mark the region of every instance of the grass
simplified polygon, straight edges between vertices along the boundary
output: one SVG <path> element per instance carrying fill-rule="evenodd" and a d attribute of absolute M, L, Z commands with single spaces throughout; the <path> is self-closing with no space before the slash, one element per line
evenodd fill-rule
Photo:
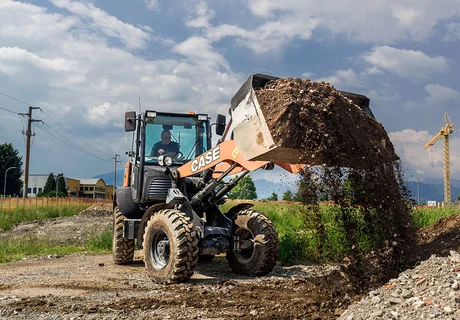
<path fill-rule="evenodd" d="M 15 208 L 10 211 L 0 211 L 0 231 L 6 231 L 11 229 L 15 224 L 25 222 L 31 222 L 37 220 L 42 220 L 50 218 L 62 217 L 66 217 L 75 215 L 90 206 L 90 204 L 80 203 L 77 203 L 69 205 L 64 206 L 32 207 L 21 207 Z"/>
<path fill-rule="evenodd" d="M 460 212 L 460 208 L 440 208 L 432 207 L 434 208 L 427 207 L 425 208 L 421 208 L 414 210 L 412 215 L 414 226 L 418 229 L 424 228 L 429 226 L 433 224 L 437 221 L 443 218 L 448 217 Z"/>
<path fill-rule="evenodd" d="M 100 253 L 108 253 L 112 248 L 112 232 L 110 226 L 101 233 L 93 232 L 88 234 L 83 244 L 62 244 L 30 236 L 16 239 L 0 238 L 0 263 L 3 263 L 30 257 L 43 256 L 53 254 L 68 254 L 77 252 Z"/>
<path fill-rule="evenodd" d="M 309 211 L 300 203 L 289 203 L 283 204 L 271 202 L 253 202 L 256 204 L 250 209 L 262 212 L 272 220 L 276 227 L 280 242 L 280 254 L 279 259 L 282 264 L 288 265 L 317 262 L 340 262 L 351 250 L 346 239 L 353 236 L 360 252 L 366 253 L 380 246 L 384 240 L 379 232 L 372 229 L 372 213 L 365 219 L 364 215 L 358 209 L 342 208 L 335 206 L 320 206 L 318 214 Z M 423 208 L 415 210 L 412 214 L 414 225 L 416 229 L 427 227 L 440 219 L 460 212 L 459 208 Z M 343 214 L 348 215 L 355 230 L 352 234 L 337 222 L 343 219 L 336 219 Z M 237 203 L 230 201 L 221 207 L 221 210 L 226 211 Z"/>
<path fill-rule="evenodd" d="M 348 209 L 344 211 L 338 206 L 320 206 L 318 214 L 308 211 L 303 205 L 296 203 L 255 202 L 255 205 L 250 209 L 262 212 L 272 220 L 276 227 L 280 241 L 280 254 L 279 259 L 283 265 L 317 262 L 338 262 L 352 249 L 346 245 L 350 232 L 337 222 L 338 215 L 347 214 L 355 226 L 353 235 L 357 240 L 360 251 L 367 252 L 377 247 L 382 240 L 380 234 L 370 229 L 359 209 Z M 0 262 L 6 262 L 30 257 L 53 254 L 67 254 L 75 252 L 104 253 L 109 252 L 112 246 L 112 237 L 111 228 L 107 228 L 101 233 L 91 232 L 87 235 L 83 244 L 60 244 L 32 237 L 12 240 L 0 237 Z M 7 231 L 16 223 L 59 217 L 73 216 L 90 205 L 82 203 L 61 207 L 57 206 L 17 208 L 8 212 L 0 211 L 0 228 Z M 415 228 L 424 228 L 443 218 L 459 212 L 458 208 L 419 208 L 412 213 Z M 230 201 L 220 207 L 224 213 L 238 202 Z"/>

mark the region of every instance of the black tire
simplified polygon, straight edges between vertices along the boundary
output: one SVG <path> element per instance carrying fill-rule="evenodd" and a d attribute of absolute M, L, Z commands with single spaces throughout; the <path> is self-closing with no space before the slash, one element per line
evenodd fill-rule
<path fill-rule="evenodd" d="M 185 214 L 177 210 L 167 209 L 155 213 L 148 221 L 143 240 L 144 259 L 146 270 L 154 282 L 166 284 L 185 282 L 192 276 L 198 259 L 198 239 L 192 222 Z"/>
<path fill-rule="evenodd" d="M 123 239 L 123 222 L 124 218 L 122 214 L 116 205 L 113 211 L 113 228 L 112 249 L 113 259 L 115 264 L 119 265 L 128 264 L 132 262 L 134 257 L 134 251 L 135 247 L 134 240 Z"/>
<path fill-rule="evenodd" d="M 233 234 L 241 239 L 250 239 L 254 241 L 252 248 L 244 249 L 238 252 L 228 251 L 226 257 L 231 268 L 235 273 L 250 276 L 262 276 L 267 274 L 272 271 L 277 262 L 279 251 L 279 245 L 278 236 L 274 224 L 266 216 L 259 212 L 250 210 L 243 210 L 238 213 L 234 222 L 236 227 Z"/>
<path fill-rule="evenodd" d="M 208 263 L 214 260 L 215 256 L 216 255 L 199 255 L 198 257 L 198 261 L 204 263 Z"/>

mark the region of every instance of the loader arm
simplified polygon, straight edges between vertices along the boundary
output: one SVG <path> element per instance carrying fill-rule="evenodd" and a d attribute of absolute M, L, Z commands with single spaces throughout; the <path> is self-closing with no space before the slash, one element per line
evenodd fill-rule
<path fill-rule="evenodd" d="M 228 140 L 223 142 L 189 162 L 178 168 L 176 172 L 178 178 L 188 177 L 204 171 L 211 168 L 215 167 L 215 174 L 224 173 L 231 167 L 233 167 L 229 174 L 233 174 L 245 171 L 254 171 L 270 163 L 266 161 L 249 161 L 245 159 L 234 140 Z"/>

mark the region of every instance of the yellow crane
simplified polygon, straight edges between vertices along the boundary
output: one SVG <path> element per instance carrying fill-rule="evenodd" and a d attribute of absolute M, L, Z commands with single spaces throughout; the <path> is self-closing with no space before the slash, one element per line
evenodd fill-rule
<path fill-rule="evenodd" d="M 450 174 L 450 166 L 449 143 L 449 134 L 453 133 L 454 127 L 454 123 L 450 119 L 447 113 L 445 113 L 443 119 L 443 124 L 441 128 L 437 134 L 426 144 L 424 148 L 425 150 L 430 147 L 434 145 L 439 138 L 443 137 L 443 150 L 444 172 L 444 202 L 447 203 L 451 202 Z"/>

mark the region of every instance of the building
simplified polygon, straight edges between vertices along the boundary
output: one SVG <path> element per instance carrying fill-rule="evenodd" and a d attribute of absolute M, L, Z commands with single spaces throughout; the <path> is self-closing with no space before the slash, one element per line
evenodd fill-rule
<path fill-rule="evenodd" d="M 68 197 L 77 197 L 99 199 L 113 199 L 114 191 L 117 189 L 110 185 L 106 185 L 104 180 L 100 178 L 81 179 L 64 177 L 66 183 L 67 193 Z M 49 174 L 29 174 L 28 188 L 27 197 L 36 197 L 38 193 L 42 192 L 49 176 Z"/>
<path fill-rule="evenodd" d="M 49 174 L 29 174 L 28 184 L 27 197 L 36 197 L 36 193 L 42 192 L 48 178 Z M 23 175 L 20 180 L 24 180 Z"/>
<path fill-rule="evenodd" d="M 80 188 L 79 197 L 88 198 L 101 199 L 105 199 L 106 197 L 106 185 L 103 179 L 99 178 L 93 178 L 91 179 L 80 179 Z"/>
<path fill-rule="evenodd" d="M 116 190 L 113 185 L 106 185 L 106 194 L 105 199 L 108 199 L 113 200 L 114 194 Z"/>
<path fill-rule="evenodd" d="M 68 197 L 78 197 L 78 196 L 80 189 L 80 179 L 66 178 L 66 185 L 67 189 Z"/>

